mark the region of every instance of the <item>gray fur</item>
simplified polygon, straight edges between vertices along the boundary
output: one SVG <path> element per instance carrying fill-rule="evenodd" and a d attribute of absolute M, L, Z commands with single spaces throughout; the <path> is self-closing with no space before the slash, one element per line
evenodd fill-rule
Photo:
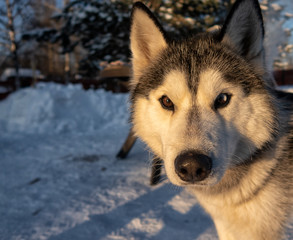
<path fill-rule="evenodd" d="M 228 47 L 217 40 L 218 37 L 210 33 L 197 35 L 193 38 L 170 42 L 168 48 L 164 50 L 160 56 L 151 63 L 145 75 L 142 76 L 138 84 L 135 88 L 133 92 L 147 97 L 149 91 L 161 85 L 164 78 L 164 75 L 174 69 L 181 70 L 187 74 L 188 84 L 191 92 L 196 93 L 199 73 L 208 68 L 215 68 L 224 73 L 227 81 L 242 85 L 246 92 L 249 93 L 253 88 L 253 91 L 263 91 L 264 83 L 260 74 L 254 70 L 254 66 L 249 63 L 246 59 L 242 58 Z"/>

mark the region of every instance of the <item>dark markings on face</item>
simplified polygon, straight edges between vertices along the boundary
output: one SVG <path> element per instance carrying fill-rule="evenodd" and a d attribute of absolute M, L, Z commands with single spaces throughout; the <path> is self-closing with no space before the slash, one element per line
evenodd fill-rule
<path fill-rule="evenodd" d="M 251 90 L 256 91 L 262 91 L 264 84 L 262 78 L 255 73 L 253 68 L 246 59 L 238 55 L 226 46 L 218 41 L 218 38 L 209 33 L 202 33 L 204 34 L 199 34 L 192 38 L 171 42 L 167 48 L 162 52 L 158 58 L 154 60 L 146 70 L 144 75 L 139 80 L 139 82 L 132 93 L 132 98 L 138 95 L 145 97 L 148 97 L 150 91 L 157 88 L 161 85 L 166 74 L 173 70 L 179 70 L 186 74 L 187 85 L 193 95 L 196 95 L 199 80 L 199 76 L 205 69 L 212 68 L 222 73 L 226 81 L 242 86 L 246 94 L 249 94 Z M 174 87 L 176 87 L 176 79 L 174 79 Z"/>

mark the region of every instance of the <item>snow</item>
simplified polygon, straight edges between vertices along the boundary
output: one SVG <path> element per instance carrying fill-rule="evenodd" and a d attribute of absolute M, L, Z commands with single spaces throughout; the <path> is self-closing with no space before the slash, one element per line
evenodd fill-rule
<path fill-rule="evenodd" d="M 149 186 L 150 168 L 149 154 L 142 142 L 137 142 L 126 160 L 119 160 L 115 157 L 129 131 L 128 94 L 114 94 L 101 90 L 92 90 L 84 91 L 80 85 L 61 85 L 50 83 L 40 83 L 34 88 L 26 88 L 12 94 L 5 100 L 0 102 L 0 159 L 1 163 L 0 178 L 0 239 L 15 240 L 21 239 L 34 240 L 114 239 L 137 240 L 150 239 L 217 239 L 213 223 L 209 217 L 199 206 L 196 199 L 184 190 L 170 185 L 167 180 L 155 187 Z"/>
<path fill-rule="evenodd" d="M 278 4 L 275 3 L 271 4 L 271 5 L 274 11 L 281 11 L 282 9 L 282 7 Z"/>
<path fill-rule="evenodd" d="M 39 70 L 34 70 L 30 69 L 20 68 L 19 71 L 19 76 L 24 77 L 31 77 L 36 76 L 38 78 L 42 78 L 44 77 Z M 16 72 L 14 68 L 6 68 L 0 78 L 0 81 L 8 81 L 6 80 L 10 77 L 14 77 L 16 76 Z"/>
<path fill-rule="evenodd" d="M 278 89 L 284 91 L 288 92 L 293 93 L 293 89 L 292 85 L 281 85 L 283 86 L 278 86 Z"/>
<path fill-rule="evenodd" d="M 290 0 L 275 0 L 271 1 L 263 0 L 260 1 L 263 14 L 265 18 L 265 24 L 264 22 L 265 30 L 265 38 L 266 60 L 268 69 L 272 69 L 276 67 L 283 69 L 288 69 L 292 68 L 292 62 L 293 56 L 291 52 L 285 47 L 293 43 L 293 35 L 289 32 L 293 31 L 293 18 L 288 17 L 293 13 L 293 6 Z"/>
<path fill-rule="evenodd" d="M 106 126 L 108 121 L 115 116 L 123 123 L 124 119 L 124 126 L 128 120 L 125 120 L 127 109 L 122 107 L 120 110 L 115 106 L 118 102 L 126 104 L 127 100 L 126 96 L 117 95 L 113 99 L 112 94 L 108 93 L 101 94 L 101 90 L 95 91 L 91 90 L 87 91 L 82 90 L 81 85 L 72 85 L 64 86 L 51 83 L 39 83 L 35 89 L 31 88 L 27 88 L 17 92 L 10 98 L 6 99 L 5 104 L 0 104 L 0 129 L 3 128 L 11 132 L 17 131 L 35 134 L 44 133 L 87 132 L 93 131 Z"/>

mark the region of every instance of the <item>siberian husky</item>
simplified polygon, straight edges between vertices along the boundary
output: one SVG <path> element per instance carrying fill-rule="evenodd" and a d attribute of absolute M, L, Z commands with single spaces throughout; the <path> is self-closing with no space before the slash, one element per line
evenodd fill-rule
<path fill-rule="evenodd" d="M 132 54 L 133 76 L 131 82 L 132 122 L 135 134 L 147 144 L 156 156 L 164 160 L 164 164 L 168 178 L 173 184 L 186 187 L 195 194 L 201 204 L 213 218 L 220 240 L 279 240 L 283 238 L 286 225 L 292 215 L 293 189 L 293 169 L 292 165 L 293 155 L 293 141 L 292 112 L 285 99 L 278 99 L 274 86 L 274 82 L 266 70 L 263 44 L 264 30 L 260 6 L 257 0 L 237 0 L 221 29 L 216 32 L 200 34 L 179 40 L 170 40 L 158 21 L 146 6 L 139 2 L 135 3 L 132 11 L 130 43 Z"/>

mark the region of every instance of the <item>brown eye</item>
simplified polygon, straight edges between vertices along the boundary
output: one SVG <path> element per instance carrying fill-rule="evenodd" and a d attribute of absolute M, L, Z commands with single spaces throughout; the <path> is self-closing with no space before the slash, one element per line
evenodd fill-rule
<path fill-rule="evenodd" d="M 159 100 L 160 102 L 162 107 L 167 110 L 174 111 L 174 105 L 172 101 L 165 95 L 163 95 Z"/>
<path fill-rule="evenodd" d="M 218 95 L 214 103 L 214 107 L 217 111 L 217 109 L 226 107 L 229 103 L 231 98 L 231 94 L 226 93 L 222 93 Z"/>

